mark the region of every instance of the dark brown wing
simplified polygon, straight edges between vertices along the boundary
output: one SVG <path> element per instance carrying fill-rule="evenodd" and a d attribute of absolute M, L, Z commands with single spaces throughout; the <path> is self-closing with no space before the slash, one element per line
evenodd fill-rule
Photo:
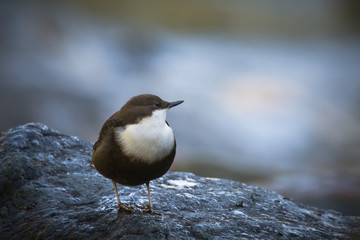
<path fill-rule="evenodd" d="M 95 143 L 93 147 L 93 151 L 95 151 L 101 143 L 103 138 L 105 137 L 108 132 L 114 128 L 119 127 L 123 127 L 126 125 L 121 120 L 116 117 L 112 116 L 106 121 L 102 127 L 100 132 L 99 135 L 98 139 Z"/>

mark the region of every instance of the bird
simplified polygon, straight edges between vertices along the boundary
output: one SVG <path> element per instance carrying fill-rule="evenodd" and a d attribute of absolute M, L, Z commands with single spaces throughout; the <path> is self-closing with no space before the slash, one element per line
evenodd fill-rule
<path fill-rule="evenodd" d="M 173 162 L 176 152 L 176 140 L 172 129 L 166 120 L 167 111 L 172 108 L 184 102 L 183 100 L 168 102 L 153 94 L 141 94 L 130 98 L 121 108 L 106 120 L 101 129 L 97 140 L 93 146 L 93 151 L 91 159 L 92 164 L 99 173 L 112 181 L 117 199 L 118 207 L 118 211 L 133 212 L 135 207 L 123 205 L 120 200 L 117 188 L 117 183 L 126 186 L 133 186 L 145 184 L 147 189 L 149 205 L 147 206 L 143 205 L 144 211 L 154 214 L 163 215 L 154 211 L 152 205 L 149 185 L 151 180 L 157 179 L 165 174 L 169 169 Z"/>

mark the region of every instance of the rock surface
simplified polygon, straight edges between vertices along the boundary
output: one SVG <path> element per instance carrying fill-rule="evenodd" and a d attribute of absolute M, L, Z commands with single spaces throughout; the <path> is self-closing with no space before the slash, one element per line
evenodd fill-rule
<path fill-rule="evenodd" d="M 123 213 L 118 214 L 116 209 L 117 203 L 112 183 L 89 167 L 92 148 L 92 144 L 76 137 L 64 135 L 41 124 L 27 124 L 10 130 L 0 136 L 0 212 L 1 216 L 0 239 L 355 239 L 359 238 L 360 217 L 344 216 L 338 212 L 310 207 L 292 201 L 278 194 L 256 187 L 233 181 L 198 177 L 190 173 L 170 172 L 161 178 L 151 182 L 152 198 L 155 210 L 164 213 L 163 217 L 140 212 L 141 203 L 148 204 L 145 185 L 131 188 L 119 186 L 119 195 L 124 204 L 137 206 L 138 210 L 131 214 Z"/>

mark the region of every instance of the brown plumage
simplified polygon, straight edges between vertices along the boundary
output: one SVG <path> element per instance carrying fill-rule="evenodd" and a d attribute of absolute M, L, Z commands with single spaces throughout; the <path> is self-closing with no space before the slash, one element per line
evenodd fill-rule
<path fill-rule="evenodd" d="M 147 187 L 149 200 L 149 206 L 147 210 L 152 213 L 156 213 L 152 210 L 151 199 L 149 189 L 149 182 L 154 179 L 159 178 L 167 172 L 173 162 L 176 152 L 176 142 L 171 129 L 165 120 L 167 110 L 183 102 L 179 101 L 169 103 L 154 95 L 148 94 L 143 94 L 132 98 L 117 112 L 112 115 L 103 125 L 99 134 L 99 137 L 93 147 L 92 163 L 99 172 L 99 173 L 113 181 L 118 201 L 119 210 L 131 211 L 132 209 L 121 204 L 117 191 L 116 182 L 128 186 L 140 185 L 145 183 Z"/>

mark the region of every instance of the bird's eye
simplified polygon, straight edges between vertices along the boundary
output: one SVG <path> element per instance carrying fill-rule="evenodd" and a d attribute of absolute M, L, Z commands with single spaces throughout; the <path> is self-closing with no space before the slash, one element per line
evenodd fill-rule
<path fill-rule="evenodd" d="M 156 101 L 154 104 L 155 107 L 160 107 L 162 105 L 160 103 Z"/>

